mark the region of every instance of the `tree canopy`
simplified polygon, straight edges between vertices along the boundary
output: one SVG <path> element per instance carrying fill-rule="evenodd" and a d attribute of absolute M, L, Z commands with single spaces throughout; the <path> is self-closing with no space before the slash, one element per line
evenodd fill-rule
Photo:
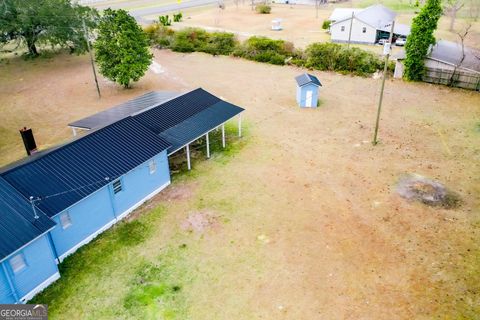
<path fill-rule="evenodd" d="M 137 81 L 144 75 L 152 61 L 153 56 L 149 50 L 149 42 L 146 35 L 133 17 L 128 14 L 125 10 L 118 10 L 106 9 L 98 27 L 98 36 L 94 45 L 96 60 L 102 75 L 128 88 L 131 82 Z"/>
<path fill-rule="evenodd" d="M 421 80 L 425 72 L 424 61 L 425 58 L 428 53 L 429 47 L 435 43 L 434 31 L 437 29 L 438 21 L 442 14 L 442 5 L 441 0 L 427 0 L 426 4 L 422 7 L 420 12 L 413 20 L 410 36 L 409 34 L 405 48 L 406 53 L 405 68 L 405 78 L 409 80 L 417 81 Z"/>
<path fill-rule="evenodd" d="M 0 0 L 0 44 L 4 44 L 16 40 L 24 42 L 28 49 L 30 55 L 37 56 L 38 52 L 37 43 L 42 43 L 65 48 L 69 48 L 73 52 L 81 53 L 86 51 L 86 44 L 82 22 L 85 21 L 86 25 L 91 28 L 95 27 L 98 14 L 96 10 L 88 7 L 72 4 L 70 0 Z"/>

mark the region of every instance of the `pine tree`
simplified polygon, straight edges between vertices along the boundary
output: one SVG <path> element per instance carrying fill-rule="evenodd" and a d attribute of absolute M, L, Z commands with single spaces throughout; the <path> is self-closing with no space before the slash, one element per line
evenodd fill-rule
<path fill-rule="evenodd" d="M 94 45 L 96 60 L 99 66 L 100 72 L 105 77 L 122 85 L 126 88 L 130 87 L 131 82 L 137 81 L 144 75 L 152 61 L 153 56 L 149 51 L 149 42 L 146 35 L 133 17 L 128 14 L 125 10 L 118 10 L 106 9 L 102 18 L 99 24 L 97 39 Z"/>
<path fill-rule="evenodd" d="M 422 80 L 425 71 L 424 60 L 428 52 L 430 46 L 435 44 L 434 31 L 437 29 L 438 21 L 442 14 L 441 0 L 428 0 L 422 8 L 420 12 L 413 20 L 411 31 L 411 33 L 408 37 L 405 49 L 406 50 L 405 71 L 404 75 L 406 79 L 414 81 Z"/>

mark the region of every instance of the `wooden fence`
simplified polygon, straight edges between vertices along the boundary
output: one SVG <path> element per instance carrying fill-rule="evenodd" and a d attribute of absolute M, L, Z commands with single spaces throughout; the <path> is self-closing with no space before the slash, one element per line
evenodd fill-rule
<path fill-rule="evenodd" d="M 462 70 L 457 70 L 457 71 L 445 69 L 427 68 L 424 76 L 422 80 L 429 83 L 440 84 L 472 90 L 480 91 L 480 73 L 469 72 Z"/>

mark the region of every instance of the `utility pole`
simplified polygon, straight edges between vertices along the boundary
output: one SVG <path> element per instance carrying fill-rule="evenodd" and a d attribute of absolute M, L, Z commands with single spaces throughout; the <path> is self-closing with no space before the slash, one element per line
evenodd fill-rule
<path fill-rule="evenodd" d="M 388 62 L 392 46 L 393 37 L 395 21 L 392 21 L 391 29 L 389 38 L 388 47 L 388 51 L 386 52 L 384 68 L 380 95 L 377 112 L 376 122 L 373 140 L 372 143 L 373 145 L 377 145 L 378 143 L 377 137 L 379 125 L 380 116 L 383 99 L 384 90 L 386 77 L 387 75 Z"/>
<path fill-rule="evenodd" d="M 90 41 L 89 40 L 86 26 L 85 21 L 86 20 L 82 19 L 83 26 L 85 38 L 87 45 L 87 47 L 90 57 L 91 64 L 95 81 L 96 85 L 97 93 L 98 93 L 98 97 L 101 98 L 101 94 L 100 91 L 94 63 L 93 55 L 91 51 L 90 45 Z"/>
<path fill-rule="evenodd" d="M 351 21 L 350 24 L 349 35 L 348 40 L 347 49 L 349 49 L 351 40 L 352 29 L 354 17 L 354 12 L 352 11 Z"/>

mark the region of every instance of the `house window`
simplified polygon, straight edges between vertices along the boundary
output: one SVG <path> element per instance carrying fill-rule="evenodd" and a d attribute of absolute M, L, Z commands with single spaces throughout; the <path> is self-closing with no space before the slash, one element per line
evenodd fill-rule
<path fill-rule="evenodd" d="M 68 212 L 63 212 L 60 216 L 60 223 L 63 229 L 66 229 L 72 225 L 71 217 L 70 216 Z"/>
<path fill-rule="evenodd" d="M 113 190 L 114 194 L 116 194 L 122 191 L 123 187 L 122 189 L 122 184 L 120 179 L 113 181 Z"/>
<path fill-rule="evenodd" d="M 345 30 L 345 26 L 341 26 L 341 31 L 344 32 Z"/>
<path fill-rule="evenodd" d="M 157 168 L 155 160 L 151 160 L 149 163 L 149 170 L 150 174 L 154 174 L 155 173 Z"/>
<path fill-rule="evenodd" d="M 17 273 L 21 271 L 26 268 L 26 264 L 25 259 L 22 253 L 21 253 L 12 257 L 9 262 L 14 273 Z"/>
<path fill-rule="evenodd" d="M 363 27 L 362 30 L 363 33 L 366 33 L 367 28 L 365 27 Z"/>

